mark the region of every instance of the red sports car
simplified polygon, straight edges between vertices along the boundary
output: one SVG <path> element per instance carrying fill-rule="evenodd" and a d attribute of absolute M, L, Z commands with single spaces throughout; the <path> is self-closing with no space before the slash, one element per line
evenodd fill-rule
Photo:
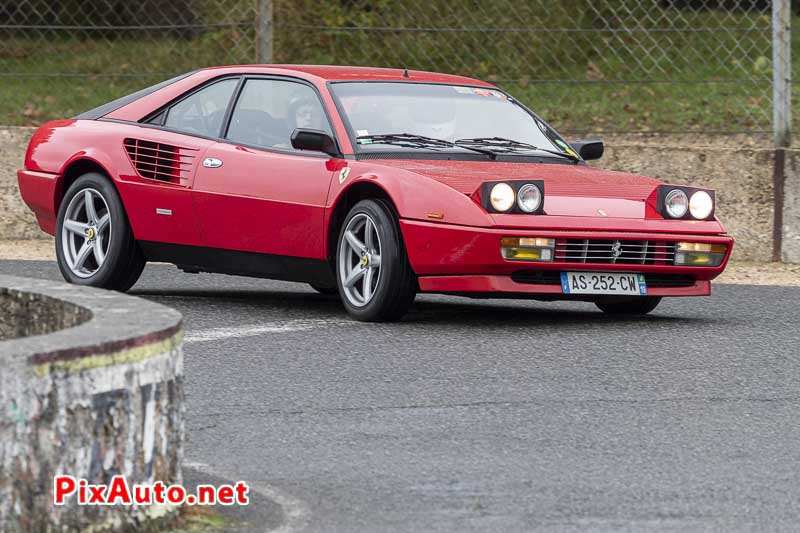
<path fill-rule="evenodd" d="M 46 123 L 33 135 L 19 178 L 20 192 L 45 232 L 55 235 L 59 268 L 69 282 L 126 291 L 137 281 L 147 260 L 169 262 L 188 272 L 213 272 L 306 282 L 322 293 L 337 292 L 350 315 L 361 320 L 392 320 L 404 315 L 418 291 L 467 296 L 589 300 L 608 313 L 648 313 L 665 296 L 701 296 L 710 294 L 710 280 L 723 272 L 734 242 L 716 218 L 714 191 L 666 184 L 648 177 L 591 168 L 584 161 L 602 157 L 601 141 L 567 142 L 549 125 L 512 96 L 486 82 L 452 75 L 393 69 L 277 65 L 208 68 L 179 76 L 69 119 Z"/>

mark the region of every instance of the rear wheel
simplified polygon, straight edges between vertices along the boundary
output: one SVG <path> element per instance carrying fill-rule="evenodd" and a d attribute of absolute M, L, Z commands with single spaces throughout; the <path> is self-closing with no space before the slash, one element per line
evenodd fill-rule
<path fill-rule="evenodd" d="M 595 302 L 596 306 L 605 313 L 610 314 L 619 314 L 642 315 L 646 314 L 654 310 L 661 301 L 661 297 L 636 297 L 638 298 L 624 299 L 602 300 Z"/>
<path fill-rule="evenodd" d="M 98 173 L 88 173 L 78 178 L 67 190 L 59 210 L 56 235 L 56 252 L 59 268 L 65 280 L 71 283 L 121 291 L 126 291 L 136 283 L 145 265 L 145 259 L 133 237 L 122 203 L 114 187 L 106 177 Z"/>
<path fill-rule="evenodd" d="M 416 278 L 408 260 L 396 218 L 390 206 L 382 200 L 362 200 L 351 209 L 344 222 L 338 240 L 336 264 L 337 284 L 343 304 L 350 315 L 360 321 L 387 321 L 400 319 L 407 311 L 415 298 L 417 285 Z"/>

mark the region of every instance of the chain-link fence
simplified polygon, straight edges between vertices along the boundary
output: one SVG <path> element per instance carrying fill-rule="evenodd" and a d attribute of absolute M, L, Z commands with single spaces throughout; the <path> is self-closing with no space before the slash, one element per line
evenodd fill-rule
<path fill-rule="evenodd" d="M 0 123 L 34 124 L 53 117 L 68 116 L 183 71 L 215 64 L 253 63 L 269 49 L 261 41 L 271 38 L 272 62 L 365 65 L 431 70 L 463 74 L 490 80 L 514 94 L 565 132 L 769 132 L 772 120 L 772 56 L 770 2 L 766 0 L 566 0 L 559 2 L 536 0 L 455 1 L 449 0 L 144 0 L 133 2 L 126 0 L 19 0 L 0 3 Z"/>

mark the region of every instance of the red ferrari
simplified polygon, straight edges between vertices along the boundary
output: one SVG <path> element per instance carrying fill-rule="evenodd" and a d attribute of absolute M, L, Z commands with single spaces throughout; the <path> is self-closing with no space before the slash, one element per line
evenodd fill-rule
<path fill-rule="evenodd" d="M 710 294 L 710 281 L 723 271 L 734 243 L 715 215 L 715 196 L 712 190 L 666 184 L 648 177 L 591 168 L 585 162 L 603 155 L 601 141 L 565 141 L 552 127 L 509 94 L 488 83 L 459 76 L 405 70 L 322 66 L 234 66 L 204 69 L 177 77 L 68 119 L 48 122 L 33 135 L 19 179 L 20 192 L 44 231 L 55 236 L 59 268 L 69 282 L 126 291 L 137 281 L 147 261 L 170 262 L 187 272 L 212 272 L 306 282 L 322 293 L 338 293 L 347 311 L 357 320 L 396 320 L 405 314 L 418 291 L 468 296 L 588 300 L 607 313 L 643 314 L 653 310 L 664 296 L 701 296 Z"/>

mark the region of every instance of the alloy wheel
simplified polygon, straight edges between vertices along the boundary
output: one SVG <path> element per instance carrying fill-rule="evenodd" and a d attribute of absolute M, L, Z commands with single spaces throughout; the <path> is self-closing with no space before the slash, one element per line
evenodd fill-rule
<path fill-rule="evenodd" d="M 350 304 L 357 307 L 362 307 L 368 304 L 372 299 L 380 281 L 381 267 L 381 242 L 374 220 L 368 215 L 364 213 L 358 213 L 350 219 L 344 230 L 344 234 L 340 245 L 338 261 L 338 268 L 344 294 Z"/>
<path fill-rule="evenodd" d="M 93 276 L 101 267 L 106 260 L 111 238 L 111 216 L 107 203 L 101 194 L 95 189 L 88 188 L 82 190 L 72 198 L 66 209 L 61 234 L 61 244 L 65 260 L 70 270 L 74 275 L 84 279 Z"/>

